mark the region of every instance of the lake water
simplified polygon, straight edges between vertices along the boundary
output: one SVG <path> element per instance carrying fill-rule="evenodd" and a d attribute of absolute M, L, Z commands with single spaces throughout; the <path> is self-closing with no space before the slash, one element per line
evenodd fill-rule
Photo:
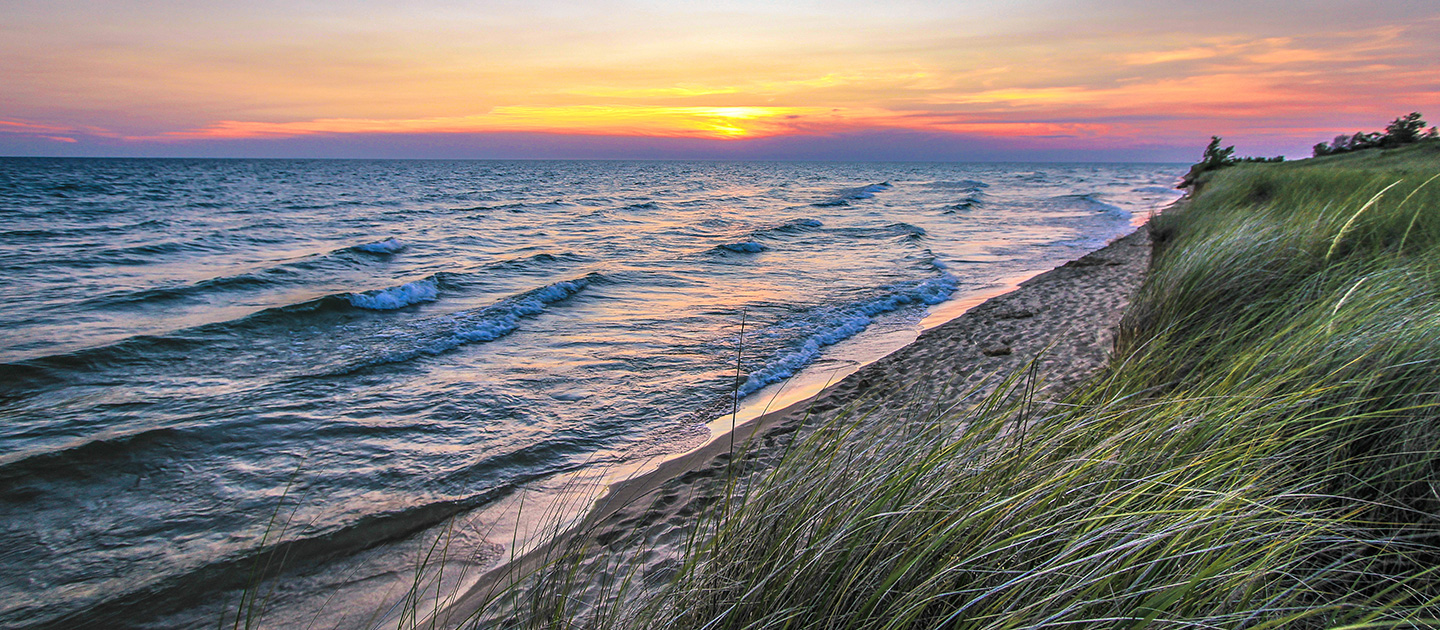
<path fill-rule="evenodd" d="M 404 573 L 407 544 L 458 515 L 475 514 L 558 476 L 622 467 L 691 448 L 710 435 L 704 425 L 729 411 L 736 391 L 752 400 L 800 370 L 849 360 L 846 344 L 918 327 L 927 310 L 1078 256 L 1130 230 L 1150 212 L 1175 199 L 1180 165 L 640 162 L 0 159 L 0 383 L 0 627 L 215 627 L 217 612 L 248 576 L 257 548 L 282 543 L 287 566 L 274 605 L 311 612 L 326 598 L 379 605 L 396 594 L 382 577 Z M 478 566 L 510 544 L 499 525 L 453 540 Z M 271 621 L 301 627 L 293 613 Z"/>

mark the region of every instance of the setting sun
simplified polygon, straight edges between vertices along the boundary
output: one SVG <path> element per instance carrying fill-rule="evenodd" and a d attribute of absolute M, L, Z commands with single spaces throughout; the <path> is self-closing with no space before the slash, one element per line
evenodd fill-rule
<path fill-rule="evenodd" d="M 440 3 L 394 6 L 365 2 L 343 10 L 320 3 L 284 12 L 162 3 L 76 7 L 27 0 L 12 4 L 0 29 L 0 68 L 10 97 L 0 104 L 0 151 L 68 154 L 314 152 L 343 155 L 348 142 L 418 158 L 445 145 L 444 154 L 503 157 L 521 133 L 561 139 L 579 155 L 641 156 L 660 150 L 659 141 L 699 157 L 708 141 L 728 157 L 757 141 L 788 137 L 787 145 L 864 155 L 866 138 L 887 134 L 932 158 L 1036 150 L 1058 155 L 1181 158 L 1211 134 L 1245 133 L 1255 151 L 1299 153 L 1313 136 L 1351 131 L 1440 100 L 1432 78 L 1440 69 L 1440 14 L 1384 2 L 1357 13 L 1343 2 L 1315 4 L 1294 20 L 1288 8 L 1254 7 L 1238 20 L 1224 10 L 1172 3 L 1092 10 L 1060 1 L 1030 0 L 1007 8 L 904 2 L 887 10 L 742 2 L 725 5 L 657 4 L 628 0 L 603 8 L 547 1 L 529 9 L 507 4 L 469 7 Z"/>

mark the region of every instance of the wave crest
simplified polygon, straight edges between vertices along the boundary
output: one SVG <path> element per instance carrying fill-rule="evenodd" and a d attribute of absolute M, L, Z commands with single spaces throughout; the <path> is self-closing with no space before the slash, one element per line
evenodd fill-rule
<path fill-rule="evenodd" d="M 959 280 L 946 272 L 938 276 L 912 285 L 899 287 L 887 294 L 848 307 L 829 311 L 811 333 L 795 348 L 771 360 L 759 369 L 751 372 L 736 393 L 736 397 L 744 397 L 768 385 L 790 377 L 819 357 L 822 349 L 848 339 L 865 330 L 879 315 L 895 311 L 905 306 L 918 304 L 933 305 L 944 301 L 958 289 Z"/>
<path fill-rule="evenodd" d="M 405 362 L 426 355 L 440 355 L 467 344 L 494 341 L 517 330 L 524 319 L 540 314 L 550 305 L 573 297 L 601 277 L 597 272 L 579 278 L 561 281 L 504 299 L 490 306 L 473 311 L 448 314 L 406 324 L 398 333 L 385 335 L 384 345 L 391 348 L 363 358 L 346 366 L 313 374 L 309 376 L 342 376 L 375 366 Z"/>
<path fill-rule="evenodd" d="M 468 322 L 465 328 L 456 328 L 455 339 L 465 342 L 480 342 L 493 340 L 508 334 L 518 328 L 521 319 L 539 314 L 550 304 L 564 300 L 580 292 L 590 283 L 588 277 L 576 280 L 557 282 L 491 308 L 474 321 Z"/>
<path fill-rule="evenodd" d="M 423 280 L 406 283 L 395 287 L 359 293 L 352 293 L 344 296 L 352 306 L 372 310 L 394 310 L 437 299 L 439 291 L 436 281 L 431 277 Z"/>
<path fill-rule="evenodd" d="M 759 253 L 767 250 L 768 248 L 758 242 L 750 241 L 745 242 L 731 243 L 719 245 L 717 248 L 736 253 Z"/>
<path fill-rule="evenodd" d="M 830 207 L 847 205 L 852 201 L 872 198 L 875 193 L 888 190 L 893 186 L 887 182 L 880 182 L 858 187 L 839 190 L 834 197 L 828 200 L 815 203 L 816 207 Z"/>

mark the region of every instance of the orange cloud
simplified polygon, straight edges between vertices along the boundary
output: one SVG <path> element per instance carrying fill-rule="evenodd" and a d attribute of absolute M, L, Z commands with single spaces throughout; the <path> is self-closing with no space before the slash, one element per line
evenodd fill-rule
<path fill-rule="evenodd" d="M 1151 20 L 1144 29 L 1106 21 L 1104 7 L 1082 11 L 1043 0 L 1022 0 L 1042 7 L 1029 13 L 996 11 L 995 20 L 973 20 L 974 7 L 921 2 L 911 10 L 859 18 L 839 10 L 825 20 L 755 19 L 742 8 L 711 13 L 684 7 L 644 8 L 673 21 L 642 23 L 636 14 L 576 4 L 540 23 L 532 12 L 453 5 L 437 13 L 376 6 L 388 19 L 361 23 L 324 11 L 278 17 L 244 10 L 222 20 L 203 7 L 188 8 L 200 29 L 164 29 L 166 17 L 113 10 L 111 22 L 56 14 L 50 24 L 0 24 L 0 76 L 7 76 L 8 101 L 0 106 L 0 133 L 65 138 L 79 133 L 136 142 L 179 142 L 356 134 L 423 134 L 516 132 L 731 140 L 886 129 L 1044 139 L 1187 139 L 1238 128 L 1323 136 L 1359 117 L 1386 118 L 1439 101 L 1433 78 L 1440 69 L 1440 19 L 1420 17 L 1344 26 L 1319 18 L 1239 23 L 1204 11 L 1167 32 Z M 1048 12 L 1080 14 L 1046 23 Z M 1282 14 L 1261 6 L 1244 15 Z M 760 10 L 807 13 L 789 6 Z"/>
<path fill-rule="evenodd" d="M 79 142 L 74 138 L 64 134 L 87 133 L 93 135 L 101 135 L 107 133 L 103 130 L 92 128 L 78 128 L 60 125 L 44 124 L 10 120 L 0 120 L 0 133 L 23 136 L 37 137 L 57 142 L 72 144 Z"/>
<path fill-rule="evenodd" d="M 727 139 L 757 138 L 791 134 L 830 134 L 865 129 L 900 129 L 1017 137 L 1094 137 L 1114 128 L 1111 124 L 994 121 L 974 115 L 900 112 L 869 108 L 725 107 L 570 106 L 566 107 L 498 107 L 484 115 L 417 119 L 323 119 L 279 123 L 263 122 L 223 121 L 200 129 L 147 136 L 129 136 L 130 140 L 175 140 L 275 138 L 331 134 L 396 134 L 533 132 L 595 135 Z"/>
<path fill-rule="evenodd" d="M 18 121 L 6 120 L 0 120 L 0 132 L 33 134 L 54 133 L 66 133 L 71 132 L 73 128 L 63 126 L 39 124 Z"/>
<path fill-rule="evenodd" d="M 130 140 L 171 140 L 284 137 L 323 134 L 535 132 L 715 138 L 725 139 L 769 135 L 783 125 L 776 122 L 818 113 L 814 108 L 772 107 L 559 106 L 555 107 L 503 106 L 493 108 L 490 112 L 473 116 L 402 119 L 370 119 L 336 118 L 289 122 L 221 121 L 197 130 L 169 132 L 148 136 L 130 136 Z"/>

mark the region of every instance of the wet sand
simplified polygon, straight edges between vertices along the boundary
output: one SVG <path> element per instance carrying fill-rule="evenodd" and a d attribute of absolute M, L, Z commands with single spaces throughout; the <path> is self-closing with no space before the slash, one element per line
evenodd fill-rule
<path fill-rule="evenodd" d="M 777 460 L 793 437 L 844 412 L 871 422 L 976 403 L 1004 377 L 1023 369 L 1034 369 L 1040 399 L 1078 387 L 1107 365 L 1121 316 L 1148 269 L 1151 247 L 1146 226 L 1105 247 L 1023 282 L 1014 291 L 989 299 L 954 319 L 921 334 L 916 341 L 855 372 L 812 398 L 761 416 L 734 429 L 733 443 L 741 454 L 736 464 L 749 475 Z M 602 563 L 609 552 L 643 548 L 639 563 L 625 568 L 647 582 L 663 580 L 677 564 L 697 515 L 723 495 L 731 470 L 731 436 L 722 436 L 641 476 L 612 485 L 581 524 L 542 547 L 486 574 L 469 591 L 438 613 L 435 621 L 442 627 L 471 627 L 477 612 L 499 592 L 526 579 L 561 551 L 579 549 L 595 563 Z M 506 606 L 485 612 L 486 626 L 507 616 Z M 582 601 L 596 594 L 575 593 Z"/>

